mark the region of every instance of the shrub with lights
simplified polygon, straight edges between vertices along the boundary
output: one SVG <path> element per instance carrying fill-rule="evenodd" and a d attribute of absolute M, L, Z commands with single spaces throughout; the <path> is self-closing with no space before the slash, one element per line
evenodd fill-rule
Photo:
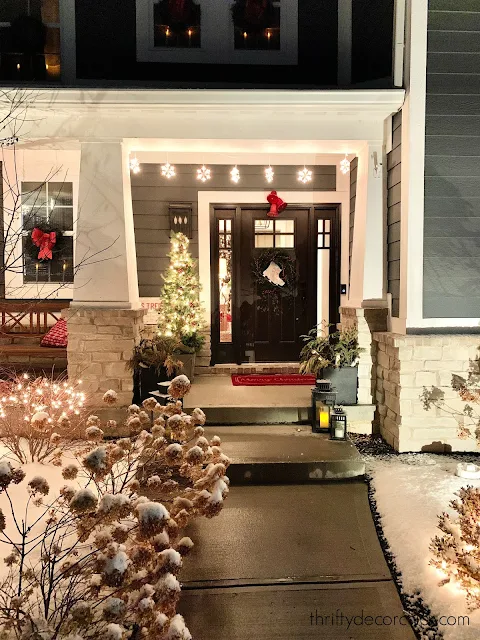
<path fill-rule="evenodd" d="M 87 414 L 85 393 L 82 391 L 81 382 L 70 382 L 42 377 L 32 378 L 26 372 L 21 376 L 14 376 L 6 380 L 0 380 L 0 441 L 20 463 L 35 462 L 43 462 L 52 457 L 57 449 L 54 439 L 70 441 L 83 436 L 82 428 Z"/>
<path fill-rule="evenodd" d="M 199 516 L 213 517 L 221 511 L 229 483 L 225 473 L 230 461 L 221 451 L 219 438 L 206 439 L 204 432 L 205 414 L 198 408 L 188 415 L 182 411 L 181 400 L 191 387 L 186 376 L 176 376 L 168 390 L 173 402 L 161 407 L 153 398 L 129 407 L 126 424 L 131 436 L 105 442 L 103 427 L 112 428 L 112 421 L 103 426 L 97 416 L 87 418 L 84 444 L 76 452 L 61 450 L 57 457 L 58 469 L 45 466 L 45 473 L 31 473 L 31 466 L 17 466 L 6 460 L 0 461 L 0 538 L 4 552 L 4 574 L 1 578 L 0 617 L 0 640 L 24 640 L 28 637 L 44 640 L 100 638 L 106 640 L 192 640 L 185 621 L 176 611 L 181 589 L 178 577 L 184 558 L 193 546 L 192 540 L 182 534 L 185 527 Z M 62 475 L 66 485 L 59 487 L 46 478 L 48 469 Z M 115 405 L 117 393 L 109 390 L 103 398 L 108 405 Z M 45 417 L 41 426 L 45 429 L 49 419 Z M 59 444 L 55 433 L 51 439 Z"/>
<path fill-rule="evenodd" d="M 436 536 L 432 541 L 430 546 L 433 556 L 431 563 L 438 571 L 441 578 L 441 585 L 449 583 L 455 584 L 465 591 L 468 607 L 473 610 L 480 607 L 480 488 L 468 487 L 459 489 L 457 494 L 458 498 L 451 501 L 450 505 L 457 515 L 453 517 L 446 513 L 440 515 L 438 527 L 443 532 L 443 536 Z"/>

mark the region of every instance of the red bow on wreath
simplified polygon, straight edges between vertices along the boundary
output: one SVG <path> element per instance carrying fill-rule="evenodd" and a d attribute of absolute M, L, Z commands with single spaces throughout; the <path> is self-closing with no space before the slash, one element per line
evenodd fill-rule
<path fill-rule="evenodd" d="M 46 233 L 37 228 L 34 228 L 31 235 L 31 239 L 35 246 L 39 247 L 40 249 L 38 256 L 39 260 L 45 259 L 49 259 L 51 260 L 53 256 L 52 251 L 53 248 L 56 243 L 56 232 Z"/>

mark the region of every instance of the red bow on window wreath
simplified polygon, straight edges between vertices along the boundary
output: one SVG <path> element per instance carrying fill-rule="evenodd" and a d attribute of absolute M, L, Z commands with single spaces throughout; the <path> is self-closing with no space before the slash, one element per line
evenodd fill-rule
<path fill-rule="evenodd" d="M 56 243 L 56 232 L 46 233 L 37 228 L 34 228 L 31 235 L 31 238 L 34 245 L 40 248 L 38 256 L 38 260 L 43 260 L 47 259 L 51 260 L 53 256 L 52 250 Z"/>

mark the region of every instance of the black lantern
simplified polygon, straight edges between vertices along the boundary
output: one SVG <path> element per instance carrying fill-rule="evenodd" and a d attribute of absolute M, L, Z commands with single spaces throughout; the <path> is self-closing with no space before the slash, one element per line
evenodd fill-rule
<path fill-rule="evenodd" d="M 316 386 L 312 390 L 312 430 L 317 433 L 328 432 L 330 428 L 330 420 L 336 398 L 336 393 L 332 388 L 330 381 L 326 380 L 317 380 Z"/>
<path fill-rule="evenodd" d="M 330 439 L 335 440 L 347 440 L 347 417 L 345 411 L 340 407 L 334 407 L 330 417 Z"/>

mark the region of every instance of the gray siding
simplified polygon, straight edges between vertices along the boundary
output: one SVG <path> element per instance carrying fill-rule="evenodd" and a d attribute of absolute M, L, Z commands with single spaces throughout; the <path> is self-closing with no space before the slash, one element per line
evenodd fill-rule
<path fill-rule="evenodd" d="M 349 232 L 349 288 L 351 281 L 351 269 L 353 249 L 354 229 L 355 218 L 356 196 L 358 165 L 358 158 L 356 157 L 351 161 L 350 168 L 350 199 Z"/>
<path fill-rule="evenodd" d="M 228 191 L 277 189 L 281 197 L 282 191 L 305 190 L 336 190 L 336 166 L 315 166 L 313 180 L 303 187 L 297 180 L 298 166 L 274 166 L 275 176 L 272 185 L 266 184 L 264 177 L 264 166 L 239 166 L 241 180 L 236 186 L 231 183 L 229 172 L 232 167 L 223 165 L 210 165 L 212 172 L 212 179 L 203 185 L 196 180 L 197 165 L 177 165 L 175 178 L 168 180 L 161 176 L 160 164 L 142 164 L 140 173 L 132 175 L 132 194 L 140 297 L 159 297 L 162 284 L 162 272 L 168 267 L 169 237 L 169 204 L 174 202 L 193 203 L 193 235 L 190 246 L 193 257 L 198 258 L 198 214 L 197 210 L 198 192 L 202 190 L 217 190 Z"/>
<path fill-rule="evenodd" d="M 478 317 L 480 313 L 480 31 L 480 4 L 478 0 L 429 0 L 428 34 L 426 140 L 425 179 L 424 266 L 424 317 Z"/>
<path fill-rule="evenodd" d="M 401 111 L 394 115 L 392 122 L 392 149 L 387 155 L 387 291 L 392 295 L 392 317 L 399 317 L 400 283 L 401 234 L 400 230 L 401 224 L 401 147 L 402 115 Z"/>

